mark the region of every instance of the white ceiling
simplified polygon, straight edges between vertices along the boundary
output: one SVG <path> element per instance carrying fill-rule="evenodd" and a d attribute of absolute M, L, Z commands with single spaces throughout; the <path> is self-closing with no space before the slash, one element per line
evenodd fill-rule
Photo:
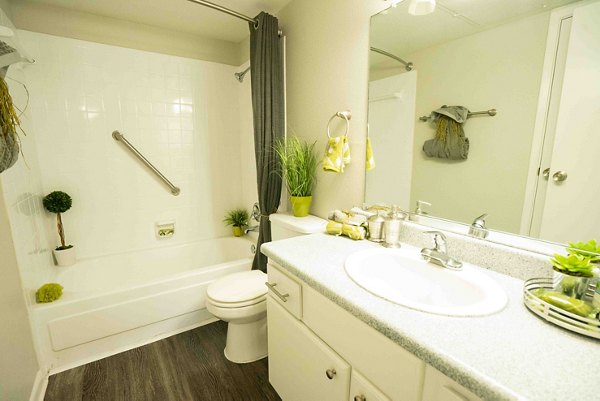
<path fill-rule="evenodd" d="M 423 16 L 413 16 L 408 13 L 409 0 L 405 0 L 396 6 L 372 18 L 371 23 L 371 45 L 392 53 L 405 60 L 408 55 L 416 51 L 481 31 L 520 18 L 542 12 L 576 1 L 577 0 L 437 0 L 438 5 L 434 13 Z M 371 53 L 371 66 L 382 63 L 388 64 L 390 59 L 381 55 Z"/>
<path fill-rule="evenodd" d="M 239 42 L 249 35 L 248 22 L 185 0 L 27 0 L 31 2 L 50 5 L 138 23 L 160 27 L 172 30 L 190 33 L 216 39 Z M 284 7 L 291 0 L 211 0 L 213 2 L 253 18 L 262 10 L 274 14 Z M 13 4 L 24 0 L 12 0 Z"/>

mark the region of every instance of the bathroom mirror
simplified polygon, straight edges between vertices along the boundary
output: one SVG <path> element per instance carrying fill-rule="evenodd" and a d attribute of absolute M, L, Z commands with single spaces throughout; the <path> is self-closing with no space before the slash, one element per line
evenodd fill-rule
<path fill-rule="evenodd" d="M 369 131 L 376 167 L 366 173 L 365 203 L 398 204 L 402 209 L 414 212 L 417 200 L 429 202 L 421 209 L 431 216 L 468 225 L 485 213 L 487 227 L 496 231 L 522 235 L 559 243 L 600 238 L 600 184 L 597 163 L 600 152 L 600 116 L 598 112 L 600 76 L 600 2 L 497 0 L 454 0 L 438 1 L 434 12 L 420 17 L 409 14 L 410 0 L 406 0 L 372 17 L 370 34 Z M 445 106 L 465 106 L 473 113 L 462 126 L 470 143 L 467 159 L 453 160 L 429 157 L 422 150 L 424 142 L 435 138 L 437 125 L 429 117 L 432 111 Z"/>

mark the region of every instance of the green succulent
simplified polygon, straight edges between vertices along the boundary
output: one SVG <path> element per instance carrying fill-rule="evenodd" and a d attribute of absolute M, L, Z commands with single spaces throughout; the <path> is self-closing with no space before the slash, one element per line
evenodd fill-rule
<path fill-rule="evenodd" d="M 223 221 L 226 225 L 231 225 L 235 227 L 240 227 L 248 225 L 249 215 L 248 210 L 239 208 L 240 209 L 235 209 L 230 211 L 226 213 L 225 218 Z"/>
<path fill-rule="evenodd" d="M 595 267 L 590 261 L 589 257 L 573 254 L 566 256 L 558 254 L 554 254 L 554 257 L 549 260 L 555 270 L 561 273 L 573 276 L 586 277 L 593 277 L 593 270 Z"/>
<path fill-rule="evenodd" d="M 578 255 L 590 258 L 591 262 L 600 262 L 600 245 L 594 238 L 586 243 L 580 242 L 574 243 L 570 242 L 566 252 L 570 255 Z"/>
<path fill-rule="evenodd" d="M 60 298 L 62 295 L 63 286 L 59 284 L 55 283 L 48 283 L 41 286 L 36 292 L 36 303 L 47 303 L 52 302 Z"/>

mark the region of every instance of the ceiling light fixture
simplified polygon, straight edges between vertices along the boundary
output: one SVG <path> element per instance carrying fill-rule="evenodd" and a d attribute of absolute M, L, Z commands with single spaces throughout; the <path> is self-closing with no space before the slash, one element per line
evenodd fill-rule
<path fill-rule="evenodd" d="M 430 14 L 435 10 L 436 4 L 436 0 L 411 0 L 408 10 L 409 14 L 417 16 Z"/>

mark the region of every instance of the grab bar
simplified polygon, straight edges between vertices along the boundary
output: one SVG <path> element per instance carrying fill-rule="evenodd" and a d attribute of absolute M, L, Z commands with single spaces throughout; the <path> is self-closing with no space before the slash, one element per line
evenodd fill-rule
<path fill-rule="evenodd" d="M 112 134 L 112 136 L 116 141 L 121 142 L 141 161 L 155 174 L 169 187 L 171 193 L 175 196 L 180 195 L 180 189 L 170 182 L 158 169 L 137 150 L 120 132 L 115 130 Z"/>

